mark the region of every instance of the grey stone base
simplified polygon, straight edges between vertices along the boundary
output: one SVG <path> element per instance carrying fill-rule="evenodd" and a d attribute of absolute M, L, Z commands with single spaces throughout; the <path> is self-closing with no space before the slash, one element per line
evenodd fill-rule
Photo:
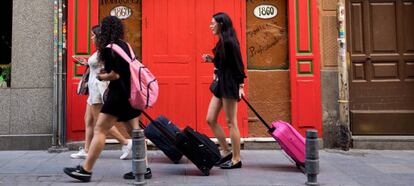
<path fill-rule="evenodd" d="M 353 143 L 353 148 L 356 149 L 367 149 L 388 150 L 414 150 L 414 136 L 354 136 L 352 137 Z"/>
<path fill-rule="evenodd" d="M 52 135 L 46 134 L 42 135 L 38 135 L 36 134 L 32 135 L 28 134 L 29 135 L 0 135 L 0 150 L 46 150 L 52 146 Z"/>

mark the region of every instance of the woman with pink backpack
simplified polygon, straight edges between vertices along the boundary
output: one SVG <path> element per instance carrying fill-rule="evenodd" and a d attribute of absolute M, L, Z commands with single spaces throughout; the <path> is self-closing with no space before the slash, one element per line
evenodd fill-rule
<path fill-rule="evenodd" d="M 79 151 L 70 155 L 71 158 L 76 159 L 85 159 L 88 153 L 90 144 L 92 140 L 96 121 L 102 107 L 103 99 L 103 92 L 107 89 L 109 82 L 105 81 L 100 81 L 96 79 L 98 73 L 103 66 L 103 65 L 98 59 L 98 52 L 94 52 L 91 56 L 86 62 L 86 58 L 73 57 L 76 61 L 82 65 L 88 66 L 89 70 L 89 78 L 87 82 L 88 95 L 86 109 L 84 118 L 85 120 L 85 143 L 84 148 L 80 147 Z M 122 145 L 122 154 L 119 159 L 126 160 L 131 151 L 132 140 L 127 140 L 114 125 L 108 132 L 110 134 L 118 140 Z M 94 25 L 91 30 L 91 39 L 95 45 L 97 42 L 97 38 L 100 34 L 101 30 L 99 25 Z"/>
<path fill-rule="evenodd" d="M 98 38 L 97 47 L 99 54 L 98 59 L 104 62 L 104 71 L 98 74 L 97 80 L 103 80 L 110 81 L 106 94 L 104 97 L 104 102 L 96 123 L 95 132 L 91 145 L 90 144 L 88 155 L 84 163 L 75 167 L 68 167 L 64 168 L 64 172 L 68 175 L 83 182 L 89 182 L 91 178 L 93 166 L 104 148 L 105 144 L 106 135 L 111 127 L 117 122 L 123 122 L 135 129 L 139 128 L 138 118 L 142 111 L 132 107 L 129 101 L 130 93 L 130 80 L 131 76 L 129 62 L 125 60 L 111 48 L 106 46 L 113 44 L 120 47 L 132 58 L 133 54 L 130 52 L 128 44 L 122 40 L 124 33 L 124 29 L 121 20 L 113 16 L 106 16 L 101 23 L 101 33 Z M 151 177 L 151 171 L 148 167 L 144 177 L 149 178 Z"/>

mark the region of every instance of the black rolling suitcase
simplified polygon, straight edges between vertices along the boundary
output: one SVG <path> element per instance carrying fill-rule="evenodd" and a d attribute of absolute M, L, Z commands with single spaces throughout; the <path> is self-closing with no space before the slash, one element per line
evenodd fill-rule
<path fill-rule="evenodd" d="M 175 146 L 175 139 L 167 137 L 164 133 L 160 131 L 156 125 L 152 122 L 147 126 L 146 126 L 142 123 L 140 123 L 141 127 L 144 128 L 144 133 L 146 137 L 166 155 L 169 159 L 175 163 L 179 163 L 179 162 L 183 155 Z M 169 120 L 163 116 L 159 116 L 154 120 L 158 123 L 163 126 L 164 131 L 168 133 L 170 135 L 174 137 L 176 133 L 180 132 L 178 128 Z"/>
<path fill-rule="evenodd" d="M 205 135 L 194 131 L 191 127 L 187 127 L 181 132 L 176 133 L 175 136 L 170 133 L 166 132 L 165 127 L 158 122 L 153 120 L 147 113 L 143 112 L 143 113 L 154 125 L 156 127 L 167 137 L 171 139 L 169 140 L 175 141 L 175 147 L 182 153 L 192 162 L 196 165 L 196 166 L 204 175 L 208 176 L 210 170 L 221 158 L 219 150 L 216 144 L 212 141 Z"/>
<path fill-rule="evenodd" d="M 187 126 L 184 130 L 176 135 L 176 146 L 188 159 L 194 163 L 197 167 L 204 175 L 208 176 L 210 170 L 221 158 L 219 150 L 216 144 L 212 141 L 205 135 L 197 132 L 192 129 L 192 128 Z"/>

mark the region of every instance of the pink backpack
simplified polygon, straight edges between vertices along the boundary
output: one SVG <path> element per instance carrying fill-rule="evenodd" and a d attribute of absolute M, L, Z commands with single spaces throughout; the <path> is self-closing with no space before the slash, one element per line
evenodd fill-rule
<path fill-rule="evenodd" d="M 132 59 L 128 56 L 126 52 L 119 46 L 115 44 L 111 44 L 107 45 L 107 48 L 111 48 L 126 61 L 129 62 L 131 76 L 130 83 L 130 96 L 129 101 L 132 107 L 142 111 L 147 108 L 152 107 L 155 103 L 158 97 L 159 89 L 157 81 L 154 75 L 136 58 L 131 46 L 127 43 L 129 48 Z"/>

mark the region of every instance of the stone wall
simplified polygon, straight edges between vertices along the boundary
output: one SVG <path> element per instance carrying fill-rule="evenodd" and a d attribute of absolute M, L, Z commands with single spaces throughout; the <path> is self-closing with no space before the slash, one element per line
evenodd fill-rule
<path fill-rule="evenodd" d="M 335 137 L 338 132 L 337 124 L 339 115 L 338 104 L 338 90 L 337 52 L 338 48 L 337 43 L 337 15 L 336 11 L 337 7 L 337 0 L 319 0 L 319 8 L 320 12 L 319 16 L 320 24 L 320 28 L 321 60 L 321 70 L 322 104 L 323 133 L 324 146 L 330 148 L 335 147 L 337 137 Z"/>
<path fill-rule="evenodd" d="M 13 0 L 12 46 L 12 67 L 11 88 L 0 88 L 0 150 L 27 149 L 46 149 L 51 146 L 52 128 L 53 84 L 53 1 L 49 0 L 38 0 L 34 1 L 20 0 Z"/>

